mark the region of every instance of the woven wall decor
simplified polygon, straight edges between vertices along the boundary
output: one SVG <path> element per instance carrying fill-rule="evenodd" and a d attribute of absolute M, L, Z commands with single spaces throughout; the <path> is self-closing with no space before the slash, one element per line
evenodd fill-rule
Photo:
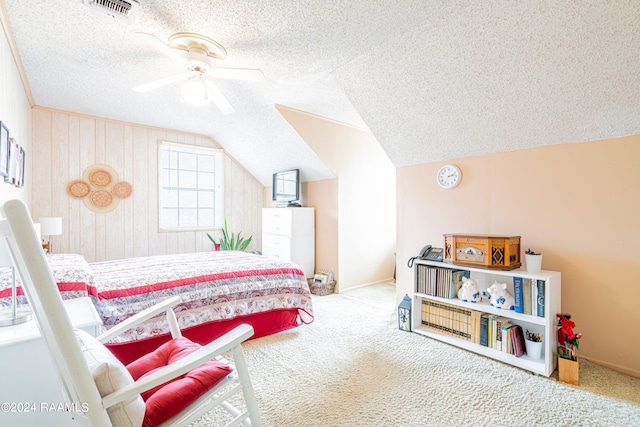
<path fill-rule="evenodd" d="M 89 179 L 92 185 L 100 187 L 104 187 L 108 185 L 112 182 L 112 178 L 110 173 L 106 170 L 102 168 L 99 168 L 92 171 L 89 175 Z"/>
<path fill-rule="evenodd" d="M 90 193 L 91 189 L 88 183 L 81 180 L 76 180 L 69 183 L 67 187 L 67 192 L 71 197 L 80 199 L 86 196 Z"/>
<path fill-rule="evenodd" d="M 115 184 L 112 190 L 112 194 L 116 197 L 122 199 L 126 198 L 130 196 L 132 192 L 132 188 L 130 184 L 129 183 L 124 181 L 120 181 Z"/>
<path fill-rule="evenodd" d="M 67 186 L 67 192 L 69 196 L 78 199 L 82 199 L 86 207 L 95 212 L 103 213 L 113 211 L 117 206 L 120 199 L 124 199 L 130 196 L 132 192 L 132 187 L 128 182 L 120 181 L 117 173 L 114 169 L 107 165 L 101 164 L 96 164 L 86 168 L 82 175 L 82 179 L 71 181 Z"/>

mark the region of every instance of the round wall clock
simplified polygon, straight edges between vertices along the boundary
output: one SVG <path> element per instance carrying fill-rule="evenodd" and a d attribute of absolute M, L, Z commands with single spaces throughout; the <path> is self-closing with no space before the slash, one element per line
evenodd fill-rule
<path fill-rule="evenodd" d="M 442 188 L 449 189 L 455 188 L 461 181 L 462 175 L 461 170 L 457 166 L 450 164 L 441 167 L 437 174 L 437 182 Z"/>

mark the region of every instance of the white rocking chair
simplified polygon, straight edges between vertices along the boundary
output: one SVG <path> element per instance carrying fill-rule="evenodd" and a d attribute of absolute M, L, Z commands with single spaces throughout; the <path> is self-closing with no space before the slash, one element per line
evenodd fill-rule
<path fill-rule="evenodd" d="M 14 200 L 5 203 L 2 209 L 4 219 L 0 223 L 1 244 L 7 244 L 42 335 L 63 385 L 70 407 L 82 409 L 76 412 L 69 412 L 69 417 L 82 425 L 94 427 L 111 426 L 141 426 L 144 418 L 145 425 L 185 426 L 219 405 L 231 414 L 230 426 L 241 423 L 255 427 L 260 426 L 259 412 L 242 350 L 241 343 L 253 335 L 253 328 L 248 325 L 241 325 L 206 346 L 197 346 L 181 336 L 172 307 L 181 301 L 175 297 L 141 312 L 96 338 L 72 327 L 27 209 L 22 201 Z M 122 332 L 131 328 L 136 324 L 159 314 L 166 310 L 173 338 L 170 343 L 187 343 L 187 351 L 178 345 L 177 351 L 187 355 L 182 357 L 171 354 L 167 363 L 157 362 L 164 357 L 152 353 L 153 370 L 134 380 L 128 370 L 102 344 Z M 213 371 L 223 379 L 183 407 L 175 408 L 179 395 L 191 393 L 194 388 L 189 382 L 194 374 L 193 384 L 201 384 L 199 374 L 209 377 Z M 242 391 L 246 408 L 240 410 L 228 403 L 226 399 Z M 218 361 L 227 350 L 231 352 L 235 368 L 230 368 Z M 174 387 L 156 403 L 161 406 L 150 408 L 148 403 L 162 393 L 165 387 Z M 181 381 L 188 381 L 185 389 L 175 392 L 176 384 Z M 165 410 L 173 414 L 167 419 L 161 419 Z M 160 413 L 159 418 L 150 416 L 151 412 Z M 142 366 L 149 365 L 146 358 Z M 146 395 L 146 403 L 140 395 Z"/>

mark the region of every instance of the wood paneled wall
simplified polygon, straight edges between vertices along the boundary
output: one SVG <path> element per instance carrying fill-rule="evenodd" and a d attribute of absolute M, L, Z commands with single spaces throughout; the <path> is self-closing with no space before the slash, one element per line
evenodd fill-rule
<path fill-rule="evenodd" d="M 25 151 L 25 181 L 24 186 L 19 188 L 4 182 L 3 177 L 0 177 L 0 204 L 4 204 L 7 200 L 18 199 L 29 205 L 31 198 L 31 180 L 32 150 L 31 146 L 32 134 L 32 123 L 31 106 L 29 102 L 29 96 L 24 89 L 20 71 L 21 67 L 17 64 L 13 55 L 17 50 L 11 38 L 6 36 L 10 33 L 7 20 L 2 6 L 0 3 L 0 121 L 4 123 L 9 130 L 10 137 L 14 139 Z M 3 31 L 3 27 L 8 29 Z"/>
<path fill-rule="evenodd" d="M 201 146 L 220 147 L 209 137 L 127 123 L 36 107 L 33 111 L 33 174 L 32 215 L 36 222 L 39 217 L 58 216 L 63 217 L 63 235 L 50 237 L 54 253 L 80 253 L 90 262 L 124 258 L 211 250 L 212 246 L 204 231 L 160 232 L 158 225 L 158 141 L 163 140 Z M 249 250 L 261 247 L 261 209 L 264 205 L 263 186 L 231 157 L 225 156 L 225 216 L 232 231 L 242 231 L 244 236 L 254 235 Z M 120 201 L 116 209 L 107 213 L 96 213 L 87 208 L 82 201 L 68 196 L 66 188 L 70 181 L 82 178 L 83 170 L 94 164 L 106 164 L 116 170 L 120 179 L 129 182 L 133 188 L 133 194 L 128 198 Z"/>

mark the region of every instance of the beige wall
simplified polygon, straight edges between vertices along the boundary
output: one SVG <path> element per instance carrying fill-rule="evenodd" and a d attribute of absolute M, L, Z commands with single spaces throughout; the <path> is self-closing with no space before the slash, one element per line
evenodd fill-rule
<path fill-rule="evenodd" d="M 575 330 L 584 334 L 579 355 L 635 376 L 640 376 L 640 343 L 636 329 L 640 322 L 637 276 L 640 269 L 640 260 L 638 256 L 640 197 L 640 135 L 612 140 L 551 146 L 452 161 L 463 170 L 462 183 L 454 190 L 442 190 L 435 181 L 436 172 L 443 162 L 399 168 L 397 172 L 398 211 L 398 301 L 412 289 L 412 272 L 406 265 L 407 258 L 415 256 L 424 243 L 443 246 L 443 233 L 482 233 L 520 235 L 523 247 L 543 252 L 543 268 L 562 272 L 562 310 L 572 314 L 577 326 Z"/>
<path fill-rule="evenodd" d="M 204 231 L 158 232 L 158 190 L 157 147 L 160 140 L 203 146 L 216 146 L 215 142 L 207 137 L 35 107 L 33 111 L 33 162 L 39 166 L 34 172 L 33 205 L 32 213 L 35 219 L 44 216 L 61 216 L 63 220 L 63 235 L 51 237 L 54 252 L 81 253 L 89 262 L 132 257 L 211 250 L 212 246 Z M 244 236 L 254 235 L 254 240 L 248 250 L 259 248 L 261 240 L 260 211 L 263 204 L 263 186 L 227 155 L 225 161 L 225 215 L 232 231 L 242 231 Z M 118 174 L 120 179 L 129 182 L 133 188 L 132 196 L 121 201 L 115 210 L 107 213 L 96 213 L 88 209 L 82 201 L 68 196 L 65 188 L 71 180 L 81 179 L 83 171 L 89 166 L 100 163 L 110 165 Z"/>
<path fill-rule="evenodd" d="M 0 205 L 11 199 L 21 199 L 30 207 L 32 181 L 31 176 L 33 155 L 31 142 L 32 138 L 31 113 L 30 103 L 21 80 L 18 66 L 13 57 L 10 44 L 4 32 L 0 33 L 0 120 L 9 128 L 10 136 L 25 149 L 25 183 L 23 187 L 19 188 L 4 182 L 0 176 Z M 0 7 L 0 21 L 4 27 L 5 20 L 3 8 Z"/>
<path fill-rule="evenodd" d="M 334 292 L 339 292 L 339 287 L 340 281 L 338 265 L 339 254 L 338 239 L 338 183 L 337 179 L 329 179 L 327 180 L 315 181 L 302 184 L 306 187 L 307 201 L 306 206 L 315 207 L 315 245 L 316 249 L 315 258 L 316 271 L 321 270 L 328 270 L 334 272 L 334 278 L 337 282 L 337 288 Z"/>
<path fill-rule="evenodd" d="M 340 291 L 366 284 L 392 279 L 393 278 L 395 242 L 395 168 L 374 137 L 370 132 L 287 107 L 277 106 L 278 110 L 289 123 L 333 172 L 337 177 L 338 247 L 338 273 L 340 280 L 337 285 Z M 310 194 L 306 197 L 315 197 Z"/>

